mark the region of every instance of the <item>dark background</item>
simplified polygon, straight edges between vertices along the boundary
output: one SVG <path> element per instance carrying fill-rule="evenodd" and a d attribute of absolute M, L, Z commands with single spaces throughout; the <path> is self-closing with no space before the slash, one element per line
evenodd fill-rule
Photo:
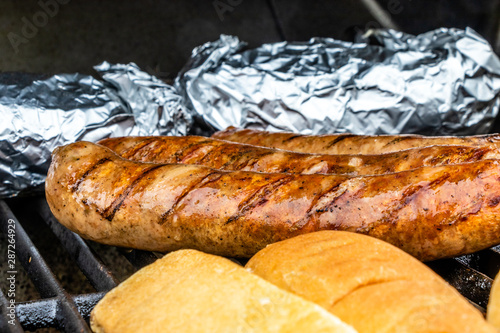
<path fill-rule="evenodd" d="M 93 66 L 105 60 L 114 63 L 136 62 L 141 68 L 164 79 L 171 79 L 178 73 L 188 58 L 193 48 L 206 42 L 218 39 L 220 34 L 236 35 L 252 47 L 268 42 L 275 42 L 283 40 L 306 40 L 314 36 L 329 37 L 352 41 L 356 32 L 371 27 L 393 27 L 412 34 L 417 34 L 441 27 L 473 28 L 489 41 L 498 54 L 500 50 L 500 0 L 494 0 L 419 0 L 338 0 L 334 1 L 294 0 L 245 0 L 139 1 L 55 0 L 23 1 L 5 0 L 0 2 L 0 71 L 16 71 L 51 74 L 66 72 L 93 73 Z"/>
<path fill-rule="evenodd" d="M 136 62 L 142 69 L 163 79 L 172 80 L 188 59 L 193 48 L 206 42 L 218 39 L 221 34 L 235 35 L 253 47 L 269 42 L 306 40 L 317 36 L 352 41 L 356 32 L 372 27 L 392 27 L 413 34 L 418 34 L 442 27 L 473 28 L 491 43 L 496 52 L 500 55 L 500 0 L 288 0 L 193 0 L 189 1 L 171 0 L 120 1 L 74 0 L 0 0 L 0 71 L 39 73 L 45 75 L 76 72 L 94 74 L 93 67 L 105 60 L 114 63 Z M 25 228 L 64 288 L 70 293 L 92 292 L 93 288 L 59 244 L 58 240 L 40 219 L 31 219 L 32 208 L 21 199 L 15 204 L 17 216 L 22 220 Z M 92 248 L 99 253 L 118 279 L 123 280 L 135 270 L 115 248 L 92 243 Z M 38 299 L 39 295 L 23 269 L 19 269 L 17 302 Z M 39 76 L 0 74 L 0 81 L 14 76 L 16 80 L 29 79 Z M 0 253 L 6 253 L 6 241 L 0 234 Z M 6 262 L 0 259 L 0 272 L 6 272 Z M 498 267 L 485 256 L 489 269 Z M 0 288 L 5 291 L 6 280 L 1 278 Z M 36 332 L 56 332 L 56 329 L 41 329 Z M 493 131 L 500 132 L 499 119 Z"/>

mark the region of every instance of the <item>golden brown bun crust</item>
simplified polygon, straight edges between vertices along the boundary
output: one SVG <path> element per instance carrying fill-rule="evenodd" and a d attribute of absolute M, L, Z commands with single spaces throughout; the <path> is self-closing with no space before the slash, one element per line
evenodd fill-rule
<path fill-rule="evenodd" d="M 252 272 L 280 287 L 301 296 L 322 306 L 361 332 L 381 333 L 386 332 L 496 332 L 487 322 L 479 311 L 428 267 L 409 255 L 389 244 L 367 236 L 352 233 L 335 231 L 322 231 L 297 237 L 270 245 L 256 254 L 245 266 Z"/>
<path fill-rule="evenodd" d="M 487 310 L 487 318 L 488 322 L 494 326 L 500 331 L 500 271 L 495 278 L 491 288 L 489 300 Z"/>
<path fill-rule="evenodd" d="M 139 271 L 106 295 L 93 310 L 91 316 L 91 326 L 95 333 L 118 333 L 191 332 L 195 333 L 230 332 L 326 332 L 356 333 L 353 329 L 317 305 L 280 289 L 266 281 L 248 272 L 242 267 L 224 258 L 206 254 L 193 250 L 182 250 L 172 253 Z"/>

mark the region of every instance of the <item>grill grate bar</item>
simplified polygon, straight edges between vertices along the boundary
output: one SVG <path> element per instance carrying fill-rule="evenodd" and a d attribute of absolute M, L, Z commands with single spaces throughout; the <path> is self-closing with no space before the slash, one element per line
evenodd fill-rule
<path fill-rule="evenodd" d="M 137 269 L 142 268 L 156 261 L 159 258 L 151 252 L 139 250 L 130 249 L 126 249 L 120 248 L 120 253 Z"/>
<path fill-rule="evenodd" d="M 49 298 L 41 300 L 21 303 L 17 304 L 16 310 L 16 314 L 23 328 L 27 330 L 35 330 L 39 328 L 54 327 L 57 323 L 57 312 L 58 298 Z M 85 294 L 72 296 L 80 314 L 86 321 L 90 317 L 90 313 L 99 300 L 103 298 L 106 292 L 97 292 L 99 293 Z"/>
<path fill-rule="evenodd" d="M 113 275 L 111 271 L 102 261 L 99 257 L 85 242 L 82 238 L 60 224 L 55 218 L 51 212 L 49 206 L 44 198 L 40 198 L 34 202 L 38 212 L 59 240 L 69 254 L 71 258 L 78 266 L 94 288 L 98 291 L 107 291 L 115 287 L 119 282 Z"/>
<path fill-rule="evenodd" d="M 448 259 L 442 259 L 427 263 L 428 266 L 432 269 L 458 291 L 481 311 L 485 314 L 489 298 L 489 294 L 493 280 L 484 274 L 468 266 L 464 262 L 460 262 L 460 258 Z"/>
<path fill-rule="evenodd" d="M 50 269 L 24 230 L 22 226 L 4 201 L 0 199 L 0 220 L 2 231 L 7 235 L 9 228 L 9 221 L 14 221 L 15 229 L 15 249 L 16 255 L 20 262 L 23 266 L 42 298 L 49 298 L 54 297 L 58 299 L 56 318 L 57 328 L 62 329 L 68 332 L 90 332 L 89 327 L 79 313 L 77 307 L 67 292 L 63 289 Z"/>
<path fill-rule="evenodd" d="M 495 246 L 489 249 L 488 250 L 500 255 L 500 245 L 496 245 L 498 246 Z"/>
<path fill-rule="evenodd" d="M 493 280 L 500 269 L 500 253 L 497 247 L 492 248 L 484 250 L 474 253 L 458 257 L 455 259 L 470 268 L 482 273 L 489 277 Z"/>

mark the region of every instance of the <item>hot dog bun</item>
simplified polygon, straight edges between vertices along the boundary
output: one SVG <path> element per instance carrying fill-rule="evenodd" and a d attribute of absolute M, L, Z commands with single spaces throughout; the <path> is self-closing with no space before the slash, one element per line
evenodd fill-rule
<path fill-rule="evenodd" d="M 242 267 L 224 258 L 206 254 L 195 250 L 180 250 L 169 254 L 152 264 L 140 270 L 106 295 L 93 310 L 91 316 L 91 327 L 97 333 L 186 332 L 301 332 L 331 332 L 354 333 L 353 329 L 319 306 L 283 290 L 248 272 Z"/>
<path fill-rule="evenodd" d="M 376 333 L 391 332 L 496 332 L 494 328 L 487 323 L 479 311 L 428 267 L 409 255 L 389 244 L 368 236 L 340 231 L 321 231 L 297 237 L 270 245 L 256 254 L 246 265 L 249 270 L 276 285 L 322 306 L 359 331 Z"/>
<path fill-rule="evenodd" d="M 498 329 L 500 332 L 500 271 L 495 278 L 491 288 L 489 300 L 487 310 L 487 318 L 488 322 Z"/>

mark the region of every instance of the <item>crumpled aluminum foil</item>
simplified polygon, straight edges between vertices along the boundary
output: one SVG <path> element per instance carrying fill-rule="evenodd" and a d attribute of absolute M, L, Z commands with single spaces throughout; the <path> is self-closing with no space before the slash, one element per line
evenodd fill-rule
<path fill-rule="evenodd" d="M 431 135 L 469 135 L 489 132 L 499 109 L 500 75 L 500 61 L 486 41 L 471 29 L 462 30 L 442 28 L 416 36 L 390 30 L 373 30 L 360 37 L 355 44 L 327 38 L 314 38 L 307 42 L 285 42 L 263 45 L 258 48 L 242 51 L 245 45 L 235 37 L 223 36 L 216 42 L 204 44 L 194 50 L 190 62 L 176 80 L 176 86 L 196 114 L 216 130 L 221 130 L 230 125 L 234 126 L 275 131 L 283 130 L 306 134 L 338 133 L 378 134 L 417 133 Z"/>
<path fill-rule="evenodd" d="M 139 69 L 135 64 L 113 65 L 105 62 L 95 67 L 103 80 L 77 74 L 56 75 L 45 80 L 14 84 L 0 83 L 0 198 L 41 190 L 50 161 L 50 153 L 57 146 L 80 140 L 96 141 L 110 136 L 207 134 L 230 126 L 291 131 L 307 134 L 345 132 L 369 134 L 406 133 L 463 135 L 488 133 L 499 110 L 500 74 L 500 61 L 486 41 L 470 29 L 443 29 L 416 36 L 390 30 L 371 30 L 354 43 L 325 38 L 314 38 L 307 42 L 286 42 L 263 45 L 255 49 L 244 50 L 245 44 L 235 37 L 222 35 L 218 41 L 207 43 L 194 49 L 192 56 L 172 87 Z M 377 41 L 376 45 L 367 41 Z"/>
<path fill-rule="evenodd" d="M 50 154 L 55 147 L 80 140 L 97 141 L 108 137 L 134 135 L 185 135 L 192 126 L 192 118 L 175 89 L 141 70 L 135 64 L 123 65 L 113 65 L 105 62 L 94 68 L 103 76 L 103 82 L 90 76 L 77 74 L 56 75 L 44 80 L 39 80 L 21 84 L 0 84 L 0 197 L 8 197 L 23 194 L 39 193 L 50 163 Z"/>

